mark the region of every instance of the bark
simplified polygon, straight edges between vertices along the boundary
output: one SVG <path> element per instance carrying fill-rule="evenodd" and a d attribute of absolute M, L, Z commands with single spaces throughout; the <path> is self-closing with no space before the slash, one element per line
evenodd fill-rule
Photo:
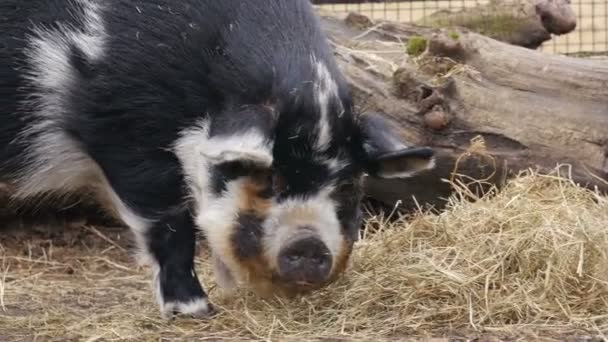
<path fill-rule="evenodd" d="M 551 39 L 553 35 L 562 35 L 571 32 L 576 28 L 577 22 L 576 16 L 570 5 L 570 0 L 492 0 L 488 4 L 454 11 L 439 11 L 422 19 L 417 23 L 438 28 L 453 26 L 463 27 L 492 38 L 512 44 L 534 49 Z"/>
<path fill-rule="evenodd" d="M 445 27 L 462 27 L 489 37 L 515 45 L 536 49 L 555 35 L 562 35 L 573 31 L 577 25 L 577 17 L 571 7 L 570 0 L 491 0 L 489 3 L 456 10 L 440 10 L 417 21 L 416 24 L 438 28 Z M 347 0 L 343 1 L 333 0 L 324 1 L 316 0 L 314 4 L 358 3 L 377 2 L 379 1 L 359 1 Z"/>
<path fill-rule="evenodd" d="M 608 191 L 608 66 L 604 61 L 545 54 L 505 43 L 465 30 L 443 30 L 389 22 L 376 23 L 372 28 L 363 28 L 366 18 L 353 14 L 343 21 L 327 16 L 323 16 L 323 23 L 362 112 L 371 110 L 383 113 L 400 127 L 404 138 L 413 143 L 435 147 L 438 153 L 438 162 L 435 170 L 408 180 L 384 180 L 370 179 L 367 183 L 368 195 L 392 206 L 398 199 L 412 205 L 412 196 L 421 204 L 441 205 L 452 189 L 444 180 L 452 178 L 453 172 L 479 179 L 487 179 L 488 184 L 500 185 L 519 171 L 533 168 L 547 173 L 561 164 L 569 165 L 573 179 L 582 185 Z M 407 56 L 407 49 L 414 53 L 423 52 L 416 56 Z"/>

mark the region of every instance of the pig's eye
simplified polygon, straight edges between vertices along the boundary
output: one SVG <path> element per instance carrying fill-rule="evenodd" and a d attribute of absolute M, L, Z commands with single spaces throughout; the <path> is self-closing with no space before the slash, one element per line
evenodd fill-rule
<path fill-rule="evenodd" d="M 285 179 L 277 169 L 260 169 L 253 171 L 250 175 L 258 184 L 262 184 L 268 188 L 268 190 L 272 189 L 272 193 L 276 194 L 281 193 L 287 190 L 287 183 Z"/>
<path fill-rule="evenodd" d="M 352 182 L 343 182 L 345 183 L 341 183 L 338 187 L 338 191 L 343 192 L 347 192 L 352 191 L 355 187 L 354 183 Z"/>
<path fill-rule="evenodd" d="M 272 183 L 271 181 L 273 191 L 275 194 L 279 194 L 285 192 L 288 188 L 287 182 L 286 181 L 284 177 L 277 171 L 275 171 L 272 175 Z"/>
<path fill-rule="evenodd" d="M 338 192 L 343 193 L 352 193 L 356 191 L 357 189 L 355 182 L 351 181 L 346 181 L 348 182 L 343 182 L 338 185 L 337 190 Z"/>
<path fill-rule="evenodd" d="M 355 181 L 345 182 L 340 184 L 336 189 L 336 195 L 343 197 L 343 200 L 357 202 L 362 190 L 360 184 Z"/>
<path fill-rule="evenodd" d="M 256 169 L 251 172 L 250 177 L 260 184 L 271 184 L 273 175 L 273 171 L 270 169 Z"/>

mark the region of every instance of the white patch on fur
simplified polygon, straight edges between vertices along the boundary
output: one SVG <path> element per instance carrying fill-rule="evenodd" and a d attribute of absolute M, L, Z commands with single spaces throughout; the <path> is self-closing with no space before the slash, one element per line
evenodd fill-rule
<path fill-rule="evenodd" d="M 196 223 L 199 228 L 203 230 L 206 237 L 214 258 L 218 258 L 228 270 L 238 271 L 236 260 L 233 260 L 232 255 L 224 252 L 232 250 L 230 238 L 230 233 L 238 217 L 240 207 L 239 204 L 243 195 L 241 191 L 243 180 L 236 180 L 227 184 L 226 190 L 221 197 L 214 197 L 198 203 L 200 210 L 196 218 Z M 224 270 L 215 267 L 214 272 L 220 275 Z M 217 262 L 214 266 L 221 266 Z M 239 274 L 234 274 L 234 276 L 239 276 Z"/>
<path fill-rule="evenodd" d="M 210 183 L 211 179 L 210 170 L 211 166 L 217 163 L 245 158 L 261 165 L 270 166 L 272 162 L 272 144 L 264 139 L 262 135 L 253 129 L 244 133 L 232 136 L 209 137 L 209 120 L 201 120 L 197 125 L 181 132 L 180 137 L 175 144 L 173 149 L 184 171 L 185 178 L 194 200 L 200 207 L 196 209 L 200 214 L 214 198 L 210 197 Z"/>
<path fill-rule="evenodd" d="M 181 314 L 200 316 L 204 317 L 208 315 L 211 311 L 210 304 L 208 298 L 198 298 L 186 303 L 178 302 L 167 302 L 162 305 L 161 311 L 164 318 L 168 319 L 172 317 L 174 312 L 177 312 Z"/>
<path fill-rule="evenodd" d="M 94 61 L 98 60 L 103 56 L 104 50 L 105 40 L 107 36 L 105 31 L 104 22 L 101 13 L 103 9 L 101 5 L 98 1 L 90 0 L 78 0 L 77 2 L 82 6 L 84 25 L 85 26 L 83 32 L 74 33 L 72 39 L 77 45 L 87 56 L 90 60 Z"/>
<path fill-rule="evenodd" d="M 311 61 L 315 69 L 315 78 L 314 82 L 315 100 L 319 110 L 320 116 L 318 125 L 317 140 L 315 146 L 322 151 L 328 148 L 331 141 L 331 125 L 330 123 L 331 99 L 338 99 L 337 103 L 341 103 L 338 98 L 338 88 L 336 83 L 326 65 L 322 62 L 317 60 L 316 56 L 311 55 Z M 338 112 L 342 112 L 344 108 L 337 108 Z"/>
<path fill-rule="evenodd" d="M 212 163 L 226 162 L 238 160 L 247 160 L 262 167 L 270 167 L 273 161 L 272 150 L 272 143 L 256 130 L 252 129 L 248 131 L 237 135 L 211 137 L 204 142 L 200 147 L 200 153 Z"/>
<path fill-rule="evenodd" d="M 198 126 L 185 130 L 180 133 L 180 137 L 175 144 L 173 148 L 174 152 L 178 158 L 184 172 L 185 180 L 190 190 L 191 195 L 197 204 L 206 202 L 206 198 L 210 191 L 210 166 L 208 161 L 203 156 L 201 152 L 201 145 L 208 140 L 208 135 L 209 123 L 206 121 L 201 121 Z"/>
<path fill-rule="evenodd" d="M 44 94 L 37 94 L 42 99 L 40 104 L 44 107 L 47 99 L 54 105 L 59 105 L 59 108 L 49 108 L 53 109 L 61 109 L 63 97 L 69 91 L 75 71 L 70 63 L 70 47 L 75 45 L 82 50 L 90 61 L 95 61 L 103 58 L 106 37 L 107 37 L 101 13 L 102 9 L 98 2 L 91 0 L 76 0 L 79 7 L 77 11 L 85 25 L 81 31 L 67 25 L 63 25 L 58 29 L 51 30 L 39 27 L 35 27 L 32 34 L 29 38 L 29 48 L 25 50 L 30 67 L 28 74 L 28 81 L 33 85 L 42 88 Z M 58 118 L 62 113 L 48 108 L 41 108 L 36 114 L 43 117 Z"/>
<path fill-rule="evenodd" d="M 30 146 L 27 152 L 28 165 L 21 176 L 23 181 L 18 184 L 18 197 L 28 197 L 54 190 L 69 192 L 86 185 L 90 177 L 98 172 L 96 166 L 79 148 L 63 129 L 61 122 L 67 111 L 65 104 L 75 84 L 76 72 L 70 62 L 70 46 L 75 45 L 82 49 L 88 59 L 93 61 L 103 57 L 106 35 L 102 17 L 100 3 L 92 0 L 76 0 L 76 8 L 70 8 L 84 21 L 84 28 L 80 30 L 64 25 L 52 30 L 36 27 L 28 38 L 29 47 L 25 49 L 26 60 L 28 67 L 25 71 L 25 77 L 29 85 L 38 89 L 27 102 L 34 109 L 32 115 L 40 120 L 17 139 L 26 139 Z"/>
<path fill-rule="evenodd" d="M 225 136 L 209 137 L 209 120 L 202 120 L 194 127 L 182 131 L 178 140 L 175 144 L 173 149 L 183 168 L 186 180 L 196 203 L 203 205 L 210 200 L 207 196 L 210 192 L 210 168 L 211 164 L 245 158 L 257 164 L 269 167 L 272 163 L 272 143 L 268 141 L 255 129 L 232 136 Z"/>
<path fill-rule="evenodd" d="M 134 235 L 137 249 L 135 254 L 136 260 L 139 265 L 146 265 L 155 269 L 159 267 L 156 259 L 152 256 L 151 252 L 148 248 L 146 233 L 153 222 L 138 215 L 123 202 L 104 178 L 99 184 L 105 184 L 102 189 L 99 190 L 99 197 L 105 195 L 108 199 L 107 203 L 109 204 L 110 208 L 113 208 L 119 218 L 130 228 Z"/>
<path fill-rule="evenodd" d="M 226 233 L 226 228 L 232 225 L 238 215 L 241 192 L 239 191 L 242 183 L 239 179 L 227 184 L 227 188 L 221 197 L 210 196 L 206 199 L 199 203 L 200 214 L 196 217 L 196 224 L 203 229 L 210 243 L 212 244 L 216 235 L 222 235 Z"/>
<path fill-rule="evenodd" d="M 332 187 L 328 187 L 315 196 L 307 199 L 289 199 L 279 204 L 275 204 L 272 208 L 269 216 L 265 224 L 265 229 L 266 235 L 264 239 L 265 248 L 268 258 L 272 262 L 276 262 L 281 249 L 285 247 L 292 239 L 301 235 L 301 227 L 309 227 L 313 229 L 313 234 L 320 238 L 329 250 L 331 254 L 334 258 L 341 253 L 343 238 L 341 231 L 341 226 L 337 216 L 337 205 L 329 196 L 333 189 Z"/>
<path fill-rule="evenodd" d="M 152 288 L 156 302 L 159 306 L 162 315 L 164 315 L 165 310 L 165 302 L 162 293 L 160 278 L 160 273 L 161 269 L 159 264 L 157 263 L 152 266 Z"/>
<path fill-rule="evenodd" d="M 160 279 L 160 267 L 156 264 L 153 268 L 153 289 L 156 301 L 160 308 L 161 315 L 167 319 L 171 318 L 175 312 L 183 314 L 189 314 L 199 316 L 207 316 L 210 312 L 210 306 L 208 298 L 195 298 L 188 302 L 177 302 L 173 301 L 165 302 L 162 293 Z"/>

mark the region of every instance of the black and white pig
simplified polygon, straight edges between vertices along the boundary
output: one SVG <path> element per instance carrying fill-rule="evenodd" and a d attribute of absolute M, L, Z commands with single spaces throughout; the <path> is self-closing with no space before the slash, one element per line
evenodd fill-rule
<path fill-rule="evenodd" d="M 0 4 L 0 182 L 8 185 L 18 201 L 44 199 L 47 195 L 62 196 L 87 192 L 131 229 L 137 241 L 139 259 L 152 267 L 157 300 L 164 315 L 182 314 L 207 315 L 214 311 L 194 270 L 195 234 L 199 228 L 209 244 L 218 283 L 229 288 L 244 282 L 261 294 L 297 294 L 317 289 L 334 281 L 344 270 L 359 232 L 363 177 L 407 177 L 433 167 L 433 153 L 429 148 L 408 146 L 382 116 L 356 114 L 349 90 L 309 0 L 2 0 Z"/>

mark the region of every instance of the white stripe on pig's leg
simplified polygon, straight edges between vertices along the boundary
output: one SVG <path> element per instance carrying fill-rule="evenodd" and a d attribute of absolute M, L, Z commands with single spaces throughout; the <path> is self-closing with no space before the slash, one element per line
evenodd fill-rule
<path fill-rule="evenodd" d="M 129 226 L 134 233 L 137 245 L 137 259 L 140 264 L 150 266 L 153 272 L 153 290 L 162 315 L 166 318 L 170 318 L 175 314 L 186 314 L 200 317 L 210 315 L 213 311 L 213 307 L 209 302 L 208 297 L 202 287 L 194 269 L 195 237 L 195 229 L 192 216 L 187 208 L 178 208 L 168 212 L 159 220 L 152 221 L 139 216 L 124 203 L 112 189 L 108 187 L 106 194 L 119 217 Z"/>

